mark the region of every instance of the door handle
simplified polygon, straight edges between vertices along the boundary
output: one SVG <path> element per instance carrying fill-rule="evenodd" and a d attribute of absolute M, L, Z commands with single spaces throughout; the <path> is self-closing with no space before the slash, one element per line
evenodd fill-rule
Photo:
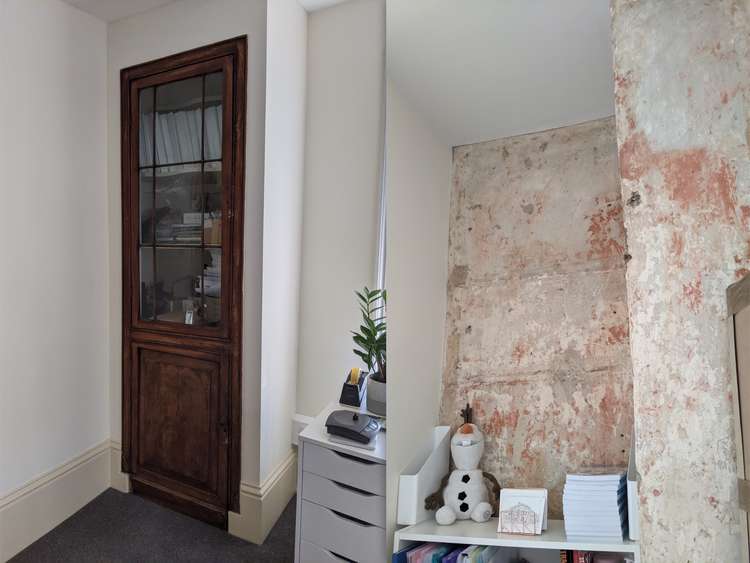
<path fill-rule="evenodd" d="M 219 427 L 221 434 L 221 438 L 223 445 L 228 445 L 229 442 L 228 425 L 227 421 L 220 421 L 219 423 Z"/>

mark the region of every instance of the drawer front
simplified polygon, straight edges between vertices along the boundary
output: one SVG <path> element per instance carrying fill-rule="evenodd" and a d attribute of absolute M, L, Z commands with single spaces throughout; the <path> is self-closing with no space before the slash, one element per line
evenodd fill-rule
<path fill-rule="evenodd" d="M 305 441 L 303 456 L 303 470 L 358 489 L 381 496 L 385 496 L 385 465 L 367 461 L 349 454 L 345 454 L 310 443 Z"/>
<path fill-rule="evenodd" d="M 364 524 L 346 517 L 329 509 L 304 500 L 301 509 L 301 538 L 341 557 L 351 559 L 359 563 L 382 563 L 387 561 L 385 530 L 377 526 Z"/>
<path fill-rule="evenodd" d="M 385 497 L 362 491 L 353 488 L 309 472 L 303 472 L 302 498 L 315 503 L 378 526 L 385 527 Z"/>
<path fill-rule="evenodd" d="M 339 556 L 312 543 L 307 541 L 302 541 L 300 551 L 300 559 L 299 563 L 352 563 L 351 559 L 346 558 Z"/>

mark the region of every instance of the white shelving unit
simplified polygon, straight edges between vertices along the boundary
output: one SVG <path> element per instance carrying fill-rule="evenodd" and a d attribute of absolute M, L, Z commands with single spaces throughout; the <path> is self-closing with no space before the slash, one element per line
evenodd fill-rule
<path fill-rule="evenodd" d="M 595 537 L 568 539 L 565 533 L 563 520 L 549 520 L 548 529 L 540 535 L 534 536 L 503 534 L 497 532 L 498 522 L 496 517 L 485 523 L 478 523 L 471 521 L 460 521 L 448 526 L 440 526 L 433 520 L 428 520 L 396 531 L 394 537 L 394 550 L 398 551 L 416 542 L 427 542 L 474 545 L 491 545 L 523 549 L 525 557 L 534 563 L 528 550 L 550 550 L 554 554 L 554 558 L 548 553 L 540 555 L 540 561 L 559 561 L 559 550 L 576 550 L 610 552 L 633 555 L 635 563 L 641 563 L 639 544 L 629 540 L 615 541 L 607 540 L 603 541 Z"/>

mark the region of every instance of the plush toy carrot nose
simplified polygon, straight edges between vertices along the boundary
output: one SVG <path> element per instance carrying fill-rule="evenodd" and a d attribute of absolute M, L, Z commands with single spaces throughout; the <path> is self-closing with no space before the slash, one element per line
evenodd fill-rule
<path fill-rule="evenodd" d="M 464 423 L 459 429 L 459 433 L 464 434 L 471 434 L 473 433 L 473 429 L 472 424 L 468 423 Z"/>

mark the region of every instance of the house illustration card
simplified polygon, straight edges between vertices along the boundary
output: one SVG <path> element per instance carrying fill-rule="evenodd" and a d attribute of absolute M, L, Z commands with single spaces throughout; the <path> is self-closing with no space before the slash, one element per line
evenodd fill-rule
<path fill-rule="evenodd" d="M 514 534 L 539 535 L 547 528 L 547 503 L 548 493 L 547 489 L 502 489 L 500 495 L 498 532 Z"/>

